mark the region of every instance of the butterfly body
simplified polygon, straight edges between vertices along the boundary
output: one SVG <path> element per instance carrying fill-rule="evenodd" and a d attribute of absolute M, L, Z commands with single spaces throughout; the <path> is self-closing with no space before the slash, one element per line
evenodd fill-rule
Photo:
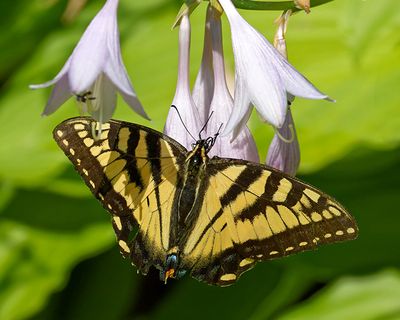
<path fill-rule="evenodd" d="M 315 248 L 321 244 L 353 239 L 358 235 L 355 221 L 337 201 L 315 188 L 272 168 L 243 160 L 214 157 L 210 159 L 207 155 L 215 138 L 200 139 L 189 152 L 176 141 L 159 132 L 143 126 L 113 120 L 103 126 L 98 141 L 92 135 L 92 127 L 99 124 L 85 116 L 64 121 L 54 129 L 54 138 L 72 162 L 92 192 L 112 215 L 113 226 L 121 252 L 126 257 L 145 275 L 152 265 L 160 270 L 160 277 L 164 282 L 170 277 L 178 278 L 187 272 L 200 281 L 222 286 L 233 284 L 242 273 L 251 268 L 259 261 L 272 259 Z"/>

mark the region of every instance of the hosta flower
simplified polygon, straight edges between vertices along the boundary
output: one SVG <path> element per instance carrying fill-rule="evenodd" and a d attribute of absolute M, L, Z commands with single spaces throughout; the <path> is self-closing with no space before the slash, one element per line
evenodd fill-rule
<path fill-rule="evenodd" d="M 285 121 L 283 125 L 274 136 L 269 148 L 266 160 L 266 164 L 277 169 L 285 172 L 290 175 L 295 176 L 300 162 L 300 152 L 299 145 L 290 108 L 289 107 L 286 117 Z"/>
<path fill-rule="evenodd" d="M 189 18 L 186 14 L 181 19 L 179 34 L 179 53 L 178 76 L 176 90 L 172 105 L 175 107 L 171 107 L 169 111 L 164 129 L 164 133 L 173 138 L 190 150 L 194 139 L 186 130 L 186 127 L 192 135 L 196 135 L 199 133 L 201 125 L 199 113 L 194 102 L 190 91 L 189 72 L 190 40 L 190 31 L 191 33 Z"/>
<path fill-rule="evenodd" d="M 233 110 L 233 100 L 230 94 L 226 83 L 224 61 L 222 41 L 221 23 L 220 16 L 210 5 L 207 14 L 207 20 L 211 27 L 212 49 L 212 56 L 214 80 L 214 89 L 213 96 L 210 107 L 210 118 L 206 131 L 208 136 L 213 136 L 217 131 L 221 125 L 225 126 Z M 240 131 L 235 139 L 232 140 L 232 134 L 217 137 L 215 145 L 210 151 L 209 156 L 216 155 L 220 157 L 243 159 L 249 160 L 255 162 L 259 162 L 259 158 L 255 142 L 247 126 L 244 126 Z"/>
<path fill-rule="evenodd" d="M 300 162 L 300 151 L 293 120 L 290 108 L 288 108 L 285 120 L 281 128 L 277 129 L 269 148 L 266 160 L 266 164 L 289 174 L 295 176 Z M 283 57 L 287 59 L 287 50 L 285 36 L 288 21 L 292 11 L 288 10 L 282 15 L 278 21 L 278 28 L 274 38 L 274 46 Z M 293 102 L 294 97 L 288 94 L 288 103 Z"/>
<path fill-rule="evenodd" d="M 245 117 L 249 114 L 250 105 L 253 104 L 263 119 L 275 127 L 280 128 L 284 123 L 287 107 L 287 94 L 289 93 L 295 96 L 312 99 L 330 99 L 317 89 L 289 63 L 277 51 L 265 38 L 242 18 L 230 0 L 218 0 L 226 14 L 230 24 L 235 62 L 235 87 L 234 110 L 225 129 L 225 133 L 231 131 L 238 125 L 243 125 Z"/>
<path fill-rule="evenodd" d="M 201 66 L 196 78 L 194 86 L 192 92 L 193 99 L 199 112 L 200 116 L 201 123 L 205 123 L 208 117 L 209 113 L 210 106 L 213 95 L 214 89 L 214 78 L 213 69 L 212 52 L 211 29 L 209 18 L 209 12 L 208 12 L 205 26 L 204 43 L 202 59 Z"/>
<path fill-rule="evenodd" d="M 97 121 L 106 122 L 112 115 L 116 105 L 116 92 L 119 91 L 125 101 L 131 108 L 142 116 L 148 118 L 132 86 L 123 63 L 120 48 L 119 35 L 117 23 L 117 14 L 118 0 L 108 0 L 104 6 L 90 24 L 62 69 L 53 80 L 42 84 L 29 86 L 33 89 L 44 88 L 55 84 L 43 114 L 48 115 L 56 111 L 69 97 L 74 96 L 85 105 L 86 109 Z"/>

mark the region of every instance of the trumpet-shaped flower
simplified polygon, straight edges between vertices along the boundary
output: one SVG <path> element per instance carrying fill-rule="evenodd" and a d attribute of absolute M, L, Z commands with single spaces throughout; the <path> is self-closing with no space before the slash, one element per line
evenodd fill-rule
<path fill-rule="evenodd" d="M 178 76 L 176 90 L 172 105 L 175 107 L 171 107 L 169 111 L 164 129 L 164 133 L 176 140 L 188 149 L 191 149 L 192 143 L 195 142 L 186 130 L 196 134 L 200 131 L 200 116 L 194 102 L 190 91 L 189 72 L 190 39 L 190 31 L 191 33 L 190 23 L 188 15 L 184 15 L 181 20 L 179 34 L 179 53 Z"/>
<path fill-rule="evenodd" d="M 220 126 L 226 124 L 233 110 L 233 100 L 230 94 L 226 83 L 223 50 L 221 24 L 220 14 L 210 5 L 207 14 L 207 21 L 211 27 L 212 49 L 212 56 L 214 80 L 214 89 L 213 96 L 210 107 L 210 119 L 207 128 L 208 137 L 214 135 Z M 217 138 L 214 146 L 209 153 L 210 157 L 214 155 L 221 157 L 244 159 L 255 162 L 259 162 L 259 158 L 256 145 L 252 136 L 247 126 L 243 126 L 235 139 L 232 139 L 232 134 L 227 135 Z"/>
<path fill-rule="evenodd" d="M 266 161 L 266 164 L 289 174 L 295 177 L 300 161 L 300 149 L 290 108 L 288 108 L 283 126 L 277 130 L 268 150 Z M 285 35 L 289 18 L 292 13 L 291 10 L 284 12 L 278 20 L 278 27 L 274 39 L 274 46 L 283 57 L 287 60 L 287 51 Z M 288 104 L 292 104 L 294 97 L 289 94 L 288 97 Z"/>
<path fill-rule="evenodd" d="M 266 161 L 266 164 L 289 174 L 295 176 L 300 162 L 300 149 L 290 108 L 288 108 L 283 126 L 277 130 L 268 150 Z M 283 13 L 277 22 L 278 24 L 278 28 L 275 34 L 274 41 L 274 46 L 281 55 L 287 60 L 287 51 L 285 35 L 289 18 L 292 12 L 290 10 Z M 288 94 L 288 102 L 289 106 L 293 102 L 294 98 L 292 95 Z"/>
<path fill-rule="evenodd" d="M 267 156 L 266 160 L 266 164 L 277 169 L 285 172 L 290 175 L 295 176 L 300 162 L 300 152 L 299 145 L 290 108 L 289 108 L 286 114 L 286 118 L 282 128 L 277 129 L 278 131 L 275 135 L 269 147 Z"/>
<path fill-rule="evenodd" d="M 207 13 L 206 24 L 205 23 L 204 43 L 203 52 L 201 66 L 196 78 L 194 86 L 192 92 L 193 99 L 199 112 L 200 116 L 201 123 L 205 123 L 208 117 L 209 113 L 210 106 L 213 95 L 214 89 L 214 78 L 213 69 L 212 52 L 211 29 L 210 22 L 208 17 L 210 13 Z"/>
<path fill-rule="evenodd" d="M 244 120 L 249 113 L 250 105 L 253 104 L 263 119 L 278 129 L 284 124 L 287 107 L 287 94 L 289 93 L 295 96 L 312 99 L 329 99 L 329 97 L 318 90 L 287 61 L 265 38 L 242 18 L 230 0 L 218 0 L 225 12 L 230 23 L 235 63 L 235 87 L 234 110 L 225 129 L 225 134 L 232 131 L 236 126 L 244 124 Z"/>
<path fill-rule="evenodd" d="M 61 70 L 53 80 L 42 84 L 29 86 L 33 89 L 43 88 L 55 85 L 42 115 L 49 115 L 55 111 L 68 99 L 73 95 L 84 104 L 87 110 L 97 121 L 104 122 L 111 118 L 116 105 L 116 92 L 119 91 L 125 101 L 135 112 L 148 119 L 146 114 L 133 88 L 122 60 L 120 49 L 119 34 L 117 22 L 117 16 L 118 0 L 108 0 L 103 7 L 89 25 L 69 58 Z"/>

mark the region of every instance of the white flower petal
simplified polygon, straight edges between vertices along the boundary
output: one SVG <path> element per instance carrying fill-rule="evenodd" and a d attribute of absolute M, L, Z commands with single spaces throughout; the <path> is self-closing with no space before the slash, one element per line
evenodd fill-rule
<path fill-rule="evenodd" d="M 268 150 L 266 161 L 266 164 L 289 174 L 295 176 L 297 170 L 300 162 L 300 153 L 299 146 L 290 109 L 288 106 L 288 109 L 283 126 L 277 130 Z M 280 18 L 278 28 L 275 34 L 274 40 L 274 44 L 281 56 L 287 59 L 287 50 L 285 37 L 288 21 L 292 12 L 290 10 L 283 13 Z M 286 93 L 289 106 L 293 101 L 295 97 L 291 93 Z"/>
<path fill-rule="evenodd" d="M 209 153 L 209 157 L 216 156 L 228 158 L 242 159 L 259 163 L 259 157 L 256 145 L 250 131 L 246 125 L 244 125 L 235 138 L 231 134 L 223 136 L 221 135 L 217 137 L 215 144 Z M 211 104 L 210 111 L 214 111 L 207 125 L 207 136 L 214 136 L 221 125 L 225 124 L 231 113 L 233 108 L 233 101 L 228 91 L 218 91 L 214 96 L 214 98 Z"/>
<path fill-rule="evenodd" d="M 45 114 L 53 112 L 68 96 L 73 95 L 77 95 L 90 97 L 83 102 L 82 109 L 88 111 L 98 120 L 102 122 L 111 117 L 116 105 L 115 96 L 117 88 L 121 93 L 124 99 L 132 109 L 145 118 L 149 119 L 136 95 L 129 79 L 121 57 L 117 17 L 118 0 L 108 0 L 87 28 L 67 62 L 57 76 L 52 80 L 43 84 L 31 85 L 31 89 L 43 88 L 55 84 L 56 88 L 45 110 Z"/>
<path fill-rule="evenodd" d="M 285 118 L 287 103 L 287 95 L 283 84 L 278 72 L 272 68 L 268 70 L 267 65 L 263 64 L 258 66 L 254 64 L 250 63 L 248 64 L 252 66 L 246 70 L 248 77 L 242 81 L 246 81 L 246 86 L 248 90 L 249 99 L 256 108 L 262 118 L 275 127 L 281 127 Z M 244 69 L 239 68 L 238 75 Z M 265 59 L 269 59 L 267 56 Z"/>
<path fill-rule="evenodd" d="M 104 71 L 107 75 L 114 83 L 121 93 L 125 93 L 127 95 L 136 96 L 134 89 L 130 81 L 125 67 L 122 61 L 121 57 L 115 59 L 114 56 L 112 59 L 108 60 L 105 66 Z"/>
<path fill-rule="evenodd" d="M 64 65 L 60 72 L 51 80 L 41 84 L 35 84 L 29 85 L 29 88 L 32 89 L 37 89 L 46 88 L 57 83 L 68 71 L 70 63 L 70 59 L 72 58 L 68 58 L 67 62 Z"/>
<path fill-rule="evenodd" d="M 49 115 L 54 112 L 67 100 L 71 97 L 71 94 L 69 89 L 68 78 L 68 77 L 65 73 L 58 81 L 52 91 L 50 97 L 42 114 L 43 115 Z"/>
<path fill-rule="evenodd" d="M 293 120 L 290 109 L 288 110 L 285 121 L 281 129 L 278 129 L 281 136 L 290 141 L 283 141 L 276 133 L 270 145 L 267 156 L 266 160 L 266 164 L 293 176 L 295 175 L 299 166 L 300 160 L 300 152 L 299 145 L 295 129 Z M 292 126 L 292 129 L 289 127 Z"/>
<path fill-rule="evenodd" d="M 110 32 L 114 36 L 109 36 L 107 40 L 107 45 L 109 56 L 108 55 L 109 60 L 106 66 L 106 72 L 120 91 L 124 92 L 127 94 L 134 94 L 134 90 L 130 80 L 123 62 L 120 47 L 119 33 L 117 24 L 115 23 L 112 27 Z"/>
<path fill-rule="evenodd" d="M 192 92 L 193 99 L 197 108 L 198 108 L 202 123 L 205 123 L 208 117 L 209 111 L 214 89 L 214 82 L 213 67 L 212 56 L 211 39 L 210 22 L 210 18 L 211 10 L 209 5 L 207 13 L 206 20 L 204 38 L 204 43 L 201 67 L 197 76 L 195 82 Z"/>
<path fill-rule="evenodd" d="M 117 100 L 116 92 L 117 92 L 115 85 L 109 80 L 105 74 L 100 74 L 93 87 L 92 95 L 94 98 L 93 100 L 89 100 L 88 103 L 92 104 L 92 110 L 89 109 L 89 112 L 94 119 L 102 123 L 106 122 L 111 118 L 116 106 Z"/>
<path fill-rule="evenodd" d="M 228 122 L 227 122 L 222 135 L 223 136 L 229 135 L 235 128 L 237 126 L 241 123 L 243 124 L 242 120 L 248 113 L 250 106 L 250 100 L 248 96 L 248 91 L 245 85 L 241 79 L 236 76 L 234 103 L 233 111 L 230 116 Z"/>
<path fill-rule="evenodd" d="M 279 69 L 280 74 L 283 80 L 286 90 L 293 95 L 296 96 L 309 99 L 320 99 L 333 100 L 325 94 L 321 92 L 308 80 L 301 74 L 284 58 L 282 58 L 281 61 L 283 67 Z"/>
<path fill-rule="evenodd" d="M 231 141 L 237 137 L 243 129 L 247 127 L 248 120 L 250 119 L 251 114 L 253 110 L 253 106 L 250 106 L 247 111 L 245 115 L 243 116 L 242 121 L 241 119 L 237 125 L 236 125 L 231 133 Z"/>
<path fill-rule="evenodd" d="M 235 61 L 236 73 L 235 101 L 234 111 L 224 133 L 232 131 L 238 124 L 242 122 L 244 116 L 248 113 L 246 108 L 249 108 L 250 103 L 243 104 L 244 99 L 240 96 L 246 91 L 248 98 L 257 110 L 263 119 L 275 127 L 280 128 L 284 122 L 286 113 L 287 103 L 287 93 L 311 99 L 330 99 L 315 88 L 315 87 L 281 56 L 279 52 L 266 40 L 264 36 L 247 23 L 240 15 L 230 0 L 218 0 L 226 13 L 230 23 Z"/>
<path fill-rule="evenodd" d="M 198 134 L 200 130 L 199 125 L 199 117 L 198 112 L 195 111 L 192 104 L 186 103 L 181 99 L 176 99 L 177 104 L 176 107 L 178 111 L 175 108 L 171 107 L 169 111 L 164 129 L 164 133 L 177 141 L 187 149 L 190 150 L 192 149 L 192 144 L 196 142 Z"/>
<path fill-rule="evenodd" d="M 148 120 L 152 120 L 150 118 L 144 110 L 144 109 L 141 103 L 135 94 L 128 94 L 121 91 L 119 91 L 122 96 L 124 100 L 133 110 L 144 118 Z"/>
<path fill-rule="evenodd" d="M 195 138 L 190 135 L 197 135 L 200 130 L 200 116 L 198 110 L 195 105 L 190 91 L 189 82 L 189 65 L 190 43 L 190 24 L 188 16 L 184 15 L 181 20 L 179 34 L 179 55 L 178 76 L 175 96 L 172 103 L 179 110 L 179 116 L 176 109 L 171 107 L 169 111 L 164 129 L 164 133 L 176 140 L 189 150 L 191 149 L 191 145 L 195 142 Z M 186 131 L 185 126 L 189 130 L 190 134 Z"/>
<path fill-rule="evenodd" d="M 116 19 L 110 25 L 110 30 L 108 30 L 109 34 L 106 45 L 108 49 L 108 59 L 103 68 L 104 73 L 105 73 L 118 89 L 124 100 L 132 109 L 146 119 L 150 120 L 138 98 L 129 78 L 128 74 L 123 62 L 121 53 L 120 48 L 120 44 L 118 27 Z"/>
<path fill-rule="evenodd" d="M 210 108 L 210 118 L 206 131 L 209 136 L 214 136 L 219 128 L 227 123 L 233 109 L 233 100 L 229 92 L 226 81 L 223 50 L 221 20 L 217 13 L 210 12 L 210 16 L 212 40 L 212 55 L 214 71 L 214 93 Z M 259 158 L 255 142 L 248 128 L 245 124 L 242 129 L 237 133 L 237 137 L 233 140 L 232 134 L 224 136 L 218 136 L 214 145 L 209 154 L 210 157 L 215 155 L 221 157 L 230 158 L 243 159 L 255 162 L 259 162 Z"/>
<path fill-rule="evenodd" d="M 69 71 L 70 85 L 72 92 L 78 94 L 87 91 L 94 83 L 96 79 L 102 71 L 109 55 L 108 48 L 108 44 L 114 37 L 118 37 L 118 33 L 113 32 L 117 26 L 117 12 L 118 0 L 108 0 L 103 7 L 91 22 L 84 33 L 71 56 L 71 62 Z"/>

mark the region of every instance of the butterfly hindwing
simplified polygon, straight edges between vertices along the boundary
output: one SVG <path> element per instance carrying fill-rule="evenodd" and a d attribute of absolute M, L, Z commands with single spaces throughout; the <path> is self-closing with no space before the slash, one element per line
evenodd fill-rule
<path fill-rule="evenodd" d="M 98 139 L 93 138 L 93 132 L 99 129 L 98 124 L 89 118 L 81 117 L 67 120 L 56 127 L 54 131 L 55 140 L 75 166 L 76 169 L 92 192 L 112 215 L 113 225 L 121 252 L 125 257 L 130 257 L 143 273 L 147 273 L 148 265 L 143 261 L 152 260 L 162 260 L 169 245 L 170 218 L 177 182 L 181 169 L 182 163 L 185 159 L 186 149 L 176 142 L 163 134 L 148 128 L 124 122 L 112 120 L 102 126 Z M 132 240 L 132 230 L 135 225 L 139 225 L 139 234 Z"/>
<path fill-rule="evenodd" d="M 266 166 L 240 160 L 212 158 L 207 165 L 208 185 L 204 203 L 192 235 L 187 244 L 186 249 L 187 259 L 197 261 L 191 274 L 202 281 L 219 285 L 229 285 L 236 281 L 240 274 L 254 266 L 257 261 L 272 259 L 311 249 L 321 244 L 354 239 L 357 234 L 357 227 L 355 222 L 345 209 L 333 199 L 320 191 L 298 180 Z"/>

